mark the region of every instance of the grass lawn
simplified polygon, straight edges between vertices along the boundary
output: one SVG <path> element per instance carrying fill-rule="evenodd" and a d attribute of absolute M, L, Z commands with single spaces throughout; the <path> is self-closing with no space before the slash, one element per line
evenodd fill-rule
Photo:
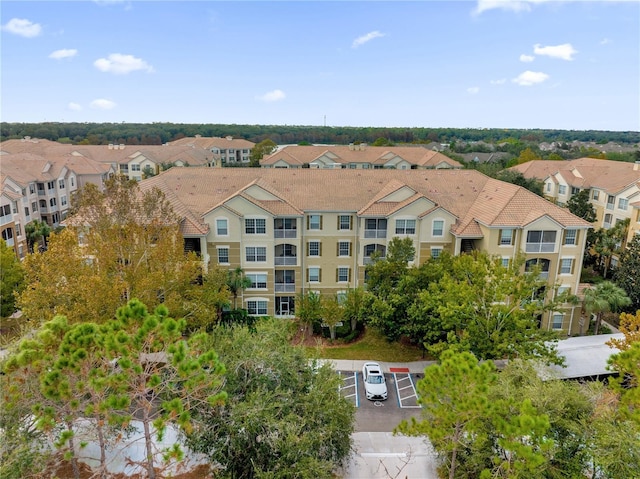
<path fill-rule="evenodd" d="M 336 341 L 332 344 L 327 341 L 320 342 L 320 339 L 317 346 L 307 346 L 308 351 L 311 355 L 318 354 L 320 358 L 329 359 L 364 360 L 372 360 L 386 362 L 404 362 L 417 361 L 430 358 L 424 358 L 422 350 L 414 346 L 397 342 L 390 343 L 378 331 L 371 329 L 366 329 L 364 334 L 360 339 L 355 342 L 347 344 L 342 344 Z"/>

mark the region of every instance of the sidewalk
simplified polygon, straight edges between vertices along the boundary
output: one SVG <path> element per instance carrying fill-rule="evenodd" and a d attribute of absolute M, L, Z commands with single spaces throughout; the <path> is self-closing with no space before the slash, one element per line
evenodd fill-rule
<path fill-rule="evenodd" d="M 408 372 L 414 374 L 423 374 L 426 367 L 438 363 L 435 361 L 425 361 L 427 360 L 404 363 L 398 363 L 375 361 L 379 363 L 384 373 L 392 372 L 391 368 L 403 370 L 408 369 Z M 362 371 L 363 366 L 366 362 L 370 362 L 372 361 L 358 360 L 341 360 L 327 359 L 322 361 L 333 365 L 332 366 L 337 370 L 342 371 Z"/>

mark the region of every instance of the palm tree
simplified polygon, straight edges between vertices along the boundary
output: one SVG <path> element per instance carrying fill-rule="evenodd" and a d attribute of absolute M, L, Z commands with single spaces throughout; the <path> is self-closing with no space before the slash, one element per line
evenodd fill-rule
<path fill-rule="evenodd" d="M 34 220 L 33 222 L 29 223 L 25 227 L 25 233 L 27 241 L 28 248 L 31 253 L 33 253 L 35 248 L 36 243 L 42 241 L 41 246 L 46 247 L 47 239 L 52 229 L 44 222 L 40 220 Z"/>
<path fill-rule="evenodd" d="M 251 286 L 251 280 L 245 274 L 241 267 L 237 267 L 233 270 L 229 270 L 227 280 L 227 285 L 229 289 L 233 296 L 233 305 L 234 309 L 237 309 L 236 304 L 239 293 L 243 291 L 247 288 Z"/>
<path fill-rule="evenodd" d="M 585 290 L 584 295 L 583 306 L 590 319 L 592 314 L 596 314 L 596 320 L 594 330 L 594 334 L 598 334 L 602 319 L 603 313 L 611 311 L 617 312 L 622 307 L 630 305 L 631 301 L 624 290 L 613 283 L 609 281 L 603 281 L 594 288 Z"/>

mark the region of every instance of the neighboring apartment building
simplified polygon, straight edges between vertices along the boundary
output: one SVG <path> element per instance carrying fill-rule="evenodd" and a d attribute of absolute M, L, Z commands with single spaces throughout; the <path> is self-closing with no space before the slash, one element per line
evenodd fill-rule
<path fill-rule="evenodd" d="M 628 241 L 640 233 L 640 163 L 631 163 L 589 158 L 580 158 L 572 161 L 533 161 L 515 166 L 509 169 L 522 173 L 525 178 L 534 178 L 544 181 L 544 193 L 547 198 L 561 206 L 565 206 L 571 196 L 585 189 L 590 191 L 590 201 L 596 210 L 597 218 L 594 227 L 607 229 L 622 220 L 629 219 Z"/>
<path fill-rule="evenodd" d="M 2 235 L 8 245 L 13 246 L 18 257 L 22 258 L 27 253 L 25 230 L 26 224 L 39 219 L 54 229 L 66 216 L 70 207 L 72 194 L 85 182 L 97 182 L 101 184 L 114 170 L 106 165 L 88 162 L 70 155 L 46 159 L 30 153 L 0 154 L 1 172 L 1 200 L 0 200 Z"/>
<path fill-rule="evenodd" d="M 119 173 L 133 180 L 140 181 L 145 177 L 154 175 L 171 166 L 214 166 L 215 162 L 214 155 L 208 150 L 192 146 L 152 145 L 130 145 L 120 144 L 98 145 L 73 145 L 26 137 L 19 140 L 8 140 L 0 143 L 0 151 L 7 153 L 31 153 L 47 158 L 65 157 L 71 155 L 77 158 L 100 163 L 111 166 Z"/>
<path fill-rule="evenodd" d="M 416 252 L 414 264 L 419 264 L 446 251 L 456 255 L 476 249 L 485 251 L 507 262 L 522 250 L 527 256 L 527 269 L 539 264 L 549 285 L 573 292 L 577 291 L 588 223 L 525 189 L 492 179 L 474 170 L 366 170 L 260 169 L 242 168 L 224 169 L 187 168 L 169 170 L 142 182 L 141 189 L 159 187 L 183 218 L 182 227 L 186 247 L 201 254 L 205 263 L 216 263 L 226 268 L 242 267 L 252 283 L 243 294 L 242 301 L 249 314 L 287 316 L 294 314 L 296 293 L 311 291 L 341 295 L 351 288 L 366 285 L 365 270 L 375 252 L 385 256 L 388 243 L 393 237 L 412 238 Z M 566 304 L 562 310 L 541 318 L 541 327 L 576 334 L 579 330 L 579 309 Z M 550 286 L 548 295 L 556 293 Z"/>
<path fill-rule="evenodd" d="M 331 169 L 396 169 L 400 170 L 421 169 L 443 169 L 462 168 L 461 164 L 436 151 L 430 150 L 422 146 L 372 146 L 363 143 L 345 146 L 333 145 L 320 145 L 307 146 L 289 145 L 267 156 L 260 161 L 261 168 L 308 168 Z"/>
<path fill-rule="evenodd" d="M 215 166 L 247 166 L 250 162 L 251 151 L 256 144 L 252 142 L 244 139 L 236 139 L 231 136 L 221 137 L 203 137 L 199 134 L 194 137 L 187 137 L 167 143 L 168 145 L 185 147 L 184 146 L 206 150 L 212 153 Z"/>

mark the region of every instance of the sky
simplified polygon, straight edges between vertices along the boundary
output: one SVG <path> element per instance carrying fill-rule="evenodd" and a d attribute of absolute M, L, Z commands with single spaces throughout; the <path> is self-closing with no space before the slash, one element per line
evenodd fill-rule
<path fill-rule="evenodd" d="M 541 128 L 546 129 L 640 131 L 640 1 L 477 0 L 473 1 L 127 1 L 116 0 L 56 1 L 2 0 L 0 7 L 0 119 L 4 122 L 151 122 L 376 127 L 473 128 Z"/>

